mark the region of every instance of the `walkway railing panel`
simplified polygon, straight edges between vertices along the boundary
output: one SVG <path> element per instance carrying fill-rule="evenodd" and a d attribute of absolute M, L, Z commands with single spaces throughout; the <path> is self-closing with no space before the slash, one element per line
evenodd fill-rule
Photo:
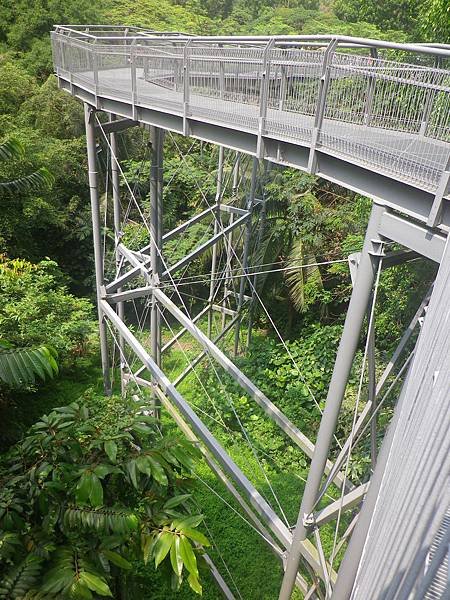
<path fill-rule="evenodd" d="M 159 36 L 140 30 L 97 28 L 90 27 L 86 33 L 79 29 L 59 28 L 53 34 L 54 61 L 60 76 L 101 96 L 111 97 L 193 118 L 294 141 L 318 148 L 433 192 L 438 189 L 450 156 L 450 71 L 441 67 L 446 58 L 439 55 L 450 50 L 428 48 L 425 62 L 418 45 L 416 54 L 391 48 L 392 44 L 372 41 L 349 43 L 331 39 L 329 43 L 321 38 L 295 41 L 280 39 L 189 38 L 180 36 Z"/>

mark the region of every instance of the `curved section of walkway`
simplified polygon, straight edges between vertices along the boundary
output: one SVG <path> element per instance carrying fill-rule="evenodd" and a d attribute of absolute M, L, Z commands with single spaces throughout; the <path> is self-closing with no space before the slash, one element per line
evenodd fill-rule
<path fill-rule="evenodd" d="M 450 151 L 450 69 L 450 47 L 409 46 L 354 38 L 298 37 L 252 38 L 197 38 L 135 30 L 105 27 L 83 28 L 58 26 L 52 34 L 55 68 L 62 87 L 98 108 L 220 144 L 315 173 L 379 200 L 430 224 L 430 211 L 435 213 L 433 224 L 450 222 L 446 197 L 449 191 Z"/>

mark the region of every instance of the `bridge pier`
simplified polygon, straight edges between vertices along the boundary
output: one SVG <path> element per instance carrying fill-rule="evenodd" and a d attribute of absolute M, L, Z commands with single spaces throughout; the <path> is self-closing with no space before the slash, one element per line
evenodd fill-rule
<path fill-rule="evenodd" d="M 99 322 L 99 328 L 101 359 L 104 387 L 105 395 L 111 395 L 111 384 L 107 334 L 105 319 L 101 305 L 101 299 L 103 295 L 104 285 L 103 256 L 101 238 L 100 209 L 98 183 L 97 157 L 96 150 L 96 140 L 95 111 L 92 107 L 85 103 L 84 107 L 88 166 L 91 210 L 94 253 L 98 316 Z"/>

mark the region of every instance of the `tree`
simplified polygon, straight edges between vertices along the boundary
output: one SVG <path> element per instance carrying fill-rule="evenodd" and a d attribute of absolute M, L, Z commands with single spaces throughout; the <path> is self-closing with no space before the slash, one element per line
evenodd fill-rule
<path fill-rule="evenodd" d="M 178 437 L 161 436 L 153 418 L 147 415 L 147 407 L 119 399 L 95 398 L 95 408 L 89 409 L 84 398 L 82 402 L 57 409 L 36 423 L 25 438 L 3 457 L 0 464 L 0 598 L 52 598 L 82 600 L 102 596 L 125 600 L 137 598 L 134 585 L 136 569 L 151 562 L 164 569 L 176 589 L 185 578 L 194 592 L 201 593 L 199 570 L 203 547 L 209 545 L 207 538 L 197 529 L 203 518 L 191 510 L 191 476 L 198 451 L 187 441 Z"/>
<path fill-rule="evenodd" d="M 374 2 L 370 0 L 335 0 L 334 5 L 334 11 L 337 17 L 345 21 L 354 23 L 359 22 L 366 22 L 374 24 L 382 31 L 389 29 L 394 30 L 401 30 L 406 32 L 413 37 L 416 35 L 417 27 L 417 20 L 421 4 L 421 0 L 385 0 L 382 2 Z"/>
<path fill-rule="evenodd" d="M 89 336 L 95 331 L 95 324 L 92 318 L 92 306 L 87 299 L 77 298 L 68 292 L 64 276 L 55 263 L 49 260 L 35 264 L 19 259 L 0 258 L 0 337 L 17 347 L 35 347 L 51 345 L 56 349 L 62 363 L 66 365 L 87 353 Z"/>
<path fill-rule="evenodd" d="M 427 41 L 445 43 L 450 43 L 450 3 L 446 0 L 428 0 L 427 2 L 423 2 L 420 11 L 420 18 L 421 30 L 424 36 Z"/>

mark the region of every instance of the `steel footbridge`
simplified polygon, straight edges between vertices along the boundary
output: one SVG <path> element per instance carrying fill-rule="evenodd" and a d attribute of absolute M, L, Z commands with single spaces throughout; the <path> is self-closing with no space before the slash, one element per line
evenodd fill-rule
<path fill-rule="evenodd" d="M 189 439 L 200 443 L 204 458 L 253 527 L 269 545 L 282 565 L 280 600 L 288 600 L 295 586 L 305 598 L 376 600 L 449 598 L 448 559 L 450 528 L 450 246 L 447 241 L 450 220 L 450 46 L 406 44 L 337 36 L 197 37 L 128 27 L 59 25 L 52 32 L 54 64 L 59 86 L 84 102 L 102 361 L 106 393 L 110 392 L 111 354 L 108 349 L 108 335 L 118 348 L 122 389 L 131 383 L 153 389 L 155 414 L 165 409 Z M 374 200 L 362 251 L 349 257 L 353 291 L 315 444 L 235 364 L 220 342 L 233 331 L 235 354 L 242 343 L 239 324 L 248 316 L 248 339 L 251 335 L 253 305 L 259 301 L 257 273 L 250 263 L 250 242 L 262 236 L 265 214 L 263 169 L 272 164 L 301 169 Z M 308 458 L 310 466 L 296 525 L 288 526 L 231 457 L 180 392 L 179 383 L 194 373 L 202 360 L 223 370 Z M 165 134 L 179 134 L 219 146 L 216 198 L 175 229 L 163 231 L 163 151 Z M 439 267 L 434 283 L 424 298 L 418 298 L 417 311 L 390 360 L 383 367 L 375 363 L 374 313 L 381 270 L 422 256 Z M 143 214 L 122 169 L 117 135 L 135 125 L 151 130 L 150 215 Z M 104 271 L 107 242 L 102 241 L 99 170 L 97 164 L 97 140 L 108 148 L 114 217 L 113 274 Z M 179 289 L 186 267 L 210 248 L 213 252 L 205 308 L 191 316 Z M 330 452 L 357 349 L 363 347 L 363 366 L 351 433 L 333 460 Z M 172 265 L 166 264 L 164 245 L 205 220 L 214 228 L 212 235 Z M 202 351 L 173 382 L 164 371 L 163 354 L 188 334 Z M 347 473 L 352 449 L 369 427 L 371 436 L 370 475 L 365 482 L 355 486 Z M 122 234 L 129 211 L 123 211 L 121 195 L 132 198 L 148 232 L 148 243 L 139 249 L 127 247 Z M 142 299 L 150 313 L 150 348 L 126 325 L 127 304 Z M 403 384 L 388 432 L 377 430 L 377 412 L 399 381 Z M 336 522 L 335 544 L 330 556 L 324 551 L 320 531 L 330 522 Z M 163 313 L 171 315 L 181 328 L 168 342 L 162 344 Z M 226 598 L 234 598 L 234 592 L 207 555 L 212 575 Z M 224 163 L 232 156 L 232 201 L 227 196 Z M 220 314 L 221 330 L 213 336 L 213 316 Z M 248 188 L 241 199 L 236 191 L 247 176 Z M 337 571 L 333 568 L 340 549 L 346 549 Z M 137 369 L 130 365 L 130 354 L 140 362 Z M 326 495 L 332 485 L 337 500 Z"/>

